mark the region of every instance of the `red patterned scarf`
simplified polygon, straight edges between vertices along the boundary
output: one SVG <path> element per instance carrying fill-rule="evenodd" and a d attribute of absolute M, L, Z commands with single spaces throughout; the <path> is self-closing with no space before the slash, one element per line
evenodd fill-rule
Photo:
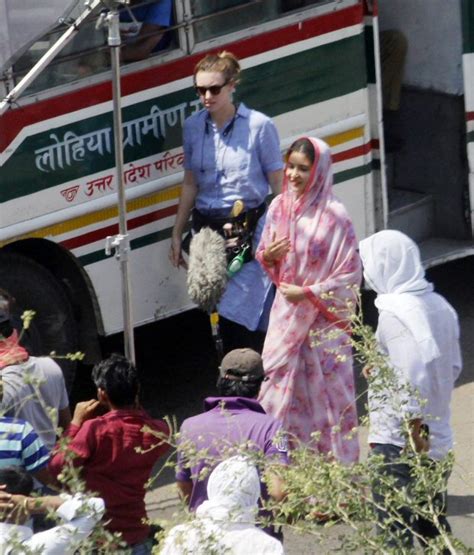
<path fill-rule="evenodd" d="M 12 334 L 7 338 L 0 338 L 0 370 L 8 366 L 25 362 L 29 357 L 28 352 L 19 343 L 19 339 L 17 330 L 14 330 Z"/>

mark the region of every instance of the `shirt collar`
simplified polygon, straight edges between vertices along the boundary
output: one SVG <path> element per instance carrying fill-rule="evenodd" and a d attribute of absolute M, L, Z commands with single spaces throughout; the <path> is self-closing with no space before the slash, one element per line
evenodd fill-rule
<path fill-rule="evenodd" d="M 237 107 L 237 113 L 236 111 L 237 116 L 245 118 L 248 118 L 250 113 L 250 111 L 243 102 L 240 102 Z"/>
<path fill-rule="evenodd" d="M 206 412 L 222 406 L 229 410 L 239 410 L 246 409 L 255 412 L 266 414 L 263 408 L 256 399 L 241 397 L 207 397 L 204 402 L 204 408 Z"/>

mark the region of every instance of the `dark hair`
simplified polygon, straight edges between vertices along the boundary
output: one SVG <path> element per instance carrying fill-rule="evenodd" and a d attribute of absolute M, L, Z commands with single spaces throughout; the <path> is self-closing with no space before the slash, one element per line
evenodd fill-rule
<path fill-rule="evenodd" d="M 241 380 L 237 380 L 221 377 L 219 376 L 217 383 L 217 388 L 219 396 L 226 397 L 235 397 L 255 398 L 258 396 L 263 379 L 260 379 L 246 382 Z"/>
<path fill-rule="evenodd" d="M 107 394 L 111 403 L 118 407 L 133 405 L 136 399 L 139 389 L 139 382 L 138 373 L 134 365 L 126 358 L 122 355 L 118 354 L 113 354 L 93 367 L 92 378 L 97 388 L 103 389 Z"/>
<path fill-rule="evenodd" d="M 1 288 L 0 289 L 0 299 L 1 315 L 3 320 L 0 324 L 0 338 L 8 338 L 13 332 L 13 326 L 12 328 L 10 317 L 12 305 L 14 304 L 14 300 L 8 292 Z"/>
<path fill-rule="evenodd" d="M 6 321 L 1 323 L 0 324 L 0 340 L 5 339 L 11 336 L 14 330 L 13 326 L 11 325 L 10 321 Z"/>
<path fill-rule="evenodd" d="M 292 152 L 299 152 L 303 154 L 311 161 L 311 165 L 313 165 L 315 161 L 315 150 L 313 145 L 309 139 L 305 138 L 302 138 L 295 141 L 289 148 L 286 155 L 286 159 L 287 161 Z"/>
<path fill-rule="evenodd" d="M 19 494 L 29 496 L 33 489 L 34 484 L 32 476 L 26 472 L 23 468 L 14 466 L 0 468 L 0 484 L 5 485 L 5 492 L 12 494 Z"/>
<path fill-rule="evenodd" d="M 208 54 L 197 63 L 194 69 L 194 76 L 195 78 L 198 72 L 217 72 L 223 74 L 226 82 L 231 82 L 238 83 L 238 81 L 241 70 L 239 62 L 235 55 L 227 51 L 223 51 L 216 54 Z"/>

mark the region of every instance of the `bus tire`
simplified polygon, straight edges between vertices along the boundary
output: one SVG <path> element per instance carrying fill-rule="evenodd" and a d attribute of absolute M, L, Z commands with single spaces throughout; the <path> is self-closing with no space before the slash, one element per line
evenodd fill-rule
<path fill-rule="evenodd" d="M 38 356 L 49 356 L 53 351 L 60 356 L 77 351 L 77 328 L 71 303 L 62 285 L 48 269 L 27 257 L 13 253 L 0 251 L 0 288 L 4 290 L 15 299 L 12 309 L 12 324 L 16 329 L 21 330 L 23 326 L 21 316 L 25 310 L 35 310 L 35 315 L 28 329 L 24 332 L 21 343 L 27 348 L 31 355 Z M 63 359 L 56 359 L 62 369 L 68 391 L 72 388 L 77 362 Z"/>

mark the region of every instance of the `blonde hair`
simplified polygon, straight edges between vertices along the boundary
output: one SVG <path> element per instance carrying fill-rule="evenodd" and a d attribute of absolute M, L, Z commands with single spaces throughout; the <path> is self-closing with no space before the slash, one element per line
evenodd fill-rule
<path fill-rule="evenodd" d="M 222 51 L 216 54 L 209 54 L 207 55 L 197 63 L 194 69 L 194 77 L 196 77 L 197 73 L 202 71 L 205 72 L 218 72 L 223 74 L 226 82 L 231 82 L 238 83 L 241 70 L 240 64 L 236 56 L 230 52 L 226 51 Z"/>

